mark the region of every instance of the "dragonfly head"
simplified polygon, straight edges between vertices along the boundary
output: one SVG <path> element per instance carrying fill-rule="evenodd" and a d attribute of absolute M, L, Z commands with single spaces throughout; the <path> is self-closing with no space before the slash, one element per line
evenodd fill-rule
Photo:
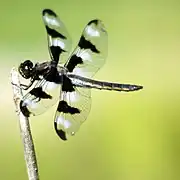
<path fill-rule="evenodd" d="M 23 78 L 28 79 L 32 77 L 33 75 L 33 69 L 34 71 L 33 63 L 29 60 L 25 60 L 24 62 L 20 64 L 18 70 L 22 77 L 25 77 Z"/>

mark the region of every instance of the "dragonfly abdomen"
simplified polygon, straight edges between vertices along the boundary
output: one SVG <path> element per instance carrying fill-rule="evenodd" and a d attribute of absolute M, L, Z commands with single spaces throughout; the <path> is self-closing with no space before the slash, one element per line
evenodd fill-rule
<path fill-rule="evenodd" d="M 114 83 L 108 82 L 100 82 L 102 83 L 102 87 L 101 89 L 107 90 L 122 91 L 128 92 L 131 91 L 135 91 L 143 88 L 142 87 L 142 86 L 137 85 L 125 84 Z"/>
<path fill-rule="evenodd" d="M 72 81 L 75 86 L 80 87 L 89 88 L 93 88 L 101 90 L 107 90 L 120 91 L 124 91 L 126 92 L 139 90 L 143 88 L 143 86 L 138 85 L 124 84 L 116 83 L 106 82 L 94 80 L 87 78 L 72 74 L 67 76 L 69 76 L 69 77 Z"/>

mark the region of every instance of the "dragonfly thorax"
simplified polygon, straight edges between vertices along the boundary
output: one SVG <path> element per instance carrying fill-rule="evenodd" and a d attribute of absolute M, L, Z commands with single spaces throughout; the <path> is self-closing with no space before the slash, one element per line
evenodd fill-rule
<path fill-rule="evenodd" d="M 67 68 L 59 65 L 57 66 L 57 70 L 59 73 L 59 75 L 67 75 L 68 71 Z"/>

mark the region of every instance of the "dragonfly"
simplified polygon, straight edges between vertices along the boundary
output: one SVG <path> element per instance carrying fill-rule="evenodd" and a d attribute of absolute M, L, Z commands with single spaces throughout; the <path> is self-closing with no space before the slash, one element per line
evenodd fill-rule
<path fill-rule="evenodd" d="M 46 61 L 41 63 L 34 63 L 30 60 L 26 60 L 18 66 L 18 71 L 22 77 L 29 80 L 29 84 L 20 84 L 20 87 L 24 90 L 28 90 L 20 102 L 20 111 L 27 117 L 39 115 L 45 112 L 49 108 L 58 102 L 57 108 L 54 119 L 54 128 L 58 136 L 63 140 L 67 140 L 78 131 L 82 123 L 86 120 L 91 108 L 91 89 L 122 91 L 128 92 L 140 90 L 144 87 L 140 85 L 113 83 L 95 80 L 92 78 L 98 70 L 104 65 L 108 50 L 108 34 L 102 21 L 98 19 L 94 19 L 89 22 L 88 23 L 83 30 L 82 34 L 78 43 L 74 50 L 71 51 L 72 42 L 69 34 L 65 26 L 56 13 L 50 9 L 44 9 L 42 12 L 42 17 L 46 31 L 48 44 L 48 48 L 50 56 L 50 61 Z"/>

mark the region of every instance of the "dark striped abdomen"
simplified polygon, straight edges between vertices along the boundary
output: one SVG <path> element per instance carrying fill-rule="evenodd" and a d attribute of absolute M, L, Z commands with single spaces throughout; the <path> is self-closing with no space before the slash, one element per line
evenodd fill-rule
<path fill-rule="evenodd" d="M 120 91 L 124 91 L 126 92 L 139 90 L 143 88 L 144 87 L 139 85 L 123 84 L 107 82 L 100 81 L 94 80 L 87 78 L 72 74 L 69 74 L 68 77 L 71 78 L 73 84 L 78 87 L 93 88 L 103 90 L 109 90 Z"/>
<path fill-rule="evenodd" d="M 122 91 L 127 91 L 125 92 L 131 91 L 135 91 L 143 88 L 143 87 L 138 85 L 124 84 L 115 83 L 105 82 L 101 82 L 102 89 L 101 87 L 101 89 L 107 90 Z"/>

